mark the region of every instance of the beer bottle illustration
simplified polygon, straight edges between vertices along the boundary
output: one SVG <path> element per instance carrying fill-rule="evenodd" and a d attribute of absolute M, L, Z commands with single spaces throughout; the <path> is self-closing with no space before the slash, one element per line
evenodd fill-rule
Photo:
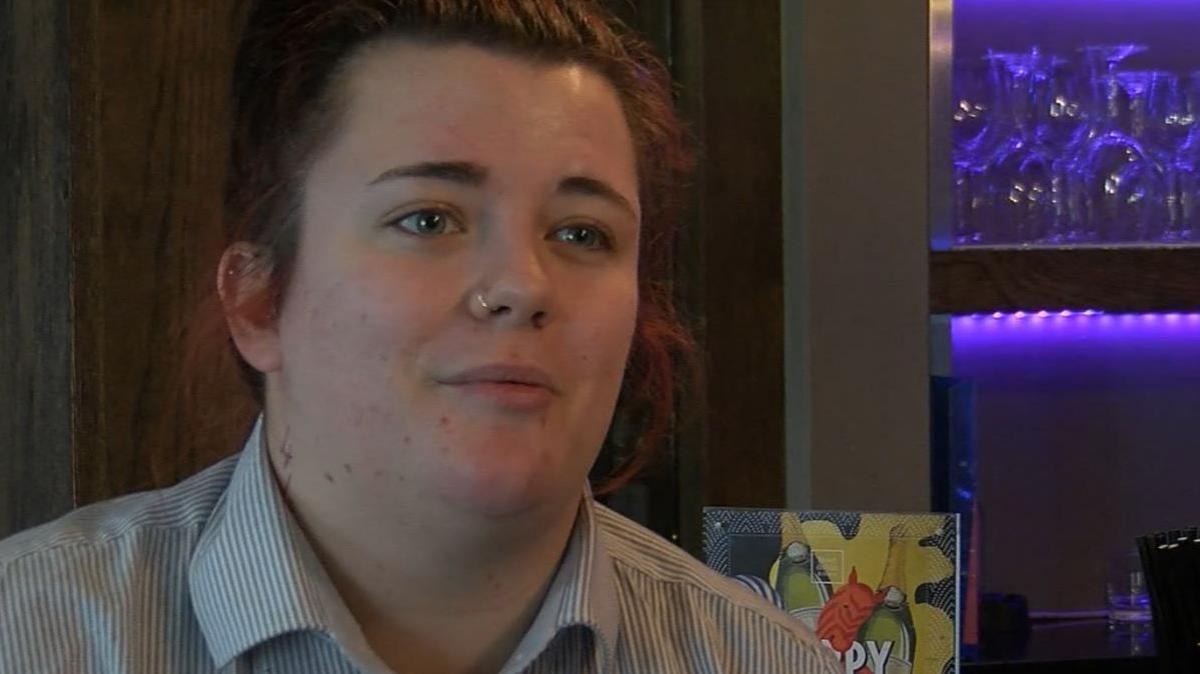
<path fill-rule="evenodd" d="M 886 642 L 892 643 L 885 671 L 875 674 L 908 674 L 912 673 L 916 639 L 915 629 L 905 590 L 905 563 L 903 539 L 893 530 L 889 547 L 888 557 L 877 595 L 882 598 L 869 617 L 860 627 L 857 640 L 861 643 L 872 641 L 881 649 Z"/>
<path fill-rule="evenodd" d="M 770 572 L 770 582 L 782 597 L 785 606 L 791 615 L 798 618 L 811 629 L 816 629 L 816 624 L 822 608 L 829 598 L 831 585 L 827 576 L 801 531 L 788 543 L 782 549 Z"/>

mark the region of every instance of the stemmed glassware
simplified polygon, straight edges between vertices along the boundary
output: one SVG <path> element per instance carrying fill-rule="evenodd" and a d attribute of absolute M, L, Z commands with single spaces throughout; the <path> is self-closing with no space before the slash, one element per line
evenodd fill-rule
<path fill-rule="evenodd" d="M 1124 93 L 1117 79 L 1117 68 L 1126 58 L 1146 50 L 1142 45 L 1121 44 L 1089 46 L 1079 50 L 1086 73 L 1087 89 L 1088 124 L 1065 150 L 1061 167 L 1067 185 L 1068 241 L 1075 243 L 1122 240 L 1123 236 L 1119 229 L 1119 213 L 1105 219 L 1105 207 L 1115 208 L 1116 182 L 1108 180 L 1125 159 L 1139 156 L 1129 143 L 1122 144 L 1127 138 L 1120 125 L 1128 108 L 1122 98 Z"/>
<path fill-rule="evenodd" d="M 1181 241 L 1189 241 L 1200 235 L 1200 70 L 1190 74 L 1182 97 L 1184 101 L 1184 111 L 1178 122 L 1179 127 L 1188 129 L 1187 134 L 1180 144 L 1171 164 L 1173 184 L 1177 200 L 1177 212 L 1178 224 L 1177 239 Z"/>
<path fill-rule="evenodd" d="M 960 244 L 990 243 L 991 221 L 991 198 L 985 186 L 988 166 L 993 156 L 1009 136 L 1011 120 L 1007 86 L 1007 62 L 1018 55 L 990 52 L 977 64 L 963 64 L 955 78 L 954 153 L 953 160 L 955 188 L 955 241 Z"/>
<path fill-rule="evenodd" d="M 1040 242 L 1052 244 L 1069 243 L 1078 238 L 1079 232 L 1072 227 L 1069 194 L 1069 165 L 1063 159 L 1086 138 L 1089 120 L 1086 88 L 1069 59 L 1049 55 L 1044 62 L 1044 86 L 1037 99 L 1040 113 L 1038 137 L 1056 156 L 1052 169 L 1052 213 Z"/>
<path fill-rule="evenodd" d="M 1137 44 L 1085 46 L 1074 59 L 1046 54 L 1036 47 L 1021 53 L 988 52 L 981 61 L 956 63 L 954 120 L 955 242 L 959 245 L 1086 245 L 1143 242 L 1174 244 L 1200 241 L 1200 70 L 1185 77 L 1170 72 L 1121 69 L 1124 60 L 1147 49 Z"/>
<path fill-rule="evenodd" d="M 1040 52 L 1035 49 L 1026 54 L 999 56 L 1004 69 L 1002 77 L 1005 105 L 1010 116 L 1008 136 L 1000 143 L 985 166 L 987 177 L 984 183 L 988 195 L 990 235 L 991 242 L 1007 244 L 1043 240 L 1053 226 L 1055 197 L 1054 168 L 1057 156 L 1054 148 L 1045 142 L 1044 134 L 1049 124 L 1049 71 Z"/>
<path fill-rule="evenodd" d="M 1146 240 L 1164 231 L 1167 218 L 1166 198 L 1168 194 L 1165 169 L 1150 150 L 1148 134 L 1148 105 L 1152 80 L 1144 71 L 1106 74 L 1102 79 L 1107 96 L 1106 115 L 1101 121 L 1096 134 L 1087 144 L 1081 160 L 1075 167 L 1088 219 L 1088 239 L 1109 242 Z"/>

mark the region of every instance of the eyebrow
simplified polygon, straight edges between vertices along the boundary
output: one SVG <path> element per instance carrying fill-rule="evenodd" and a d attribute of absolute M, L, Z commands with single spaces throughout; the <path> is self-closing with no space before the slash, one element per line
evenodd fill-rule
<path fill-rule="evenodd" d="M 385 171 L 367 184 L 371 186 L 390 181 L 408 178 L 421 178 L 447 181 L 470 187 L 479 187 L 485 184 L 488 178 L 488 170 L 481 165 L 471 162 L 450 161 L 452 162 L 424 162 L 391 168 Z M 570 176 L 560 181 L 557 190 L 560 194 L 587 196 L 599 198 L 609 202 L 624 210 L 636 219 L 638 215 L 631 203 L 614 188 L 605 182 L 597 179 L 584 176 Z"/>
<path fill-rule="evenodd" d="M 373 186 L 381 183 L 404 178 L 428 178 L 448 181 L 470 186 L 481 186 L 486 182 L 488 174 L 487 169 L 477 164 L 470 162 L 422 162 L 420 163 L 392 168 L 385 171 L 367 184 Z"/>
<path fill-rule="evenodd" d="M 558 192 L 565 194 L 571 194 L 596 197 L 610 202 L 624 210 L 632 217 L 637 219 L 638 215 L 631 203 L 616 190 L 603 181 L 583 176 L 572 176 L 559 181 Z"/>

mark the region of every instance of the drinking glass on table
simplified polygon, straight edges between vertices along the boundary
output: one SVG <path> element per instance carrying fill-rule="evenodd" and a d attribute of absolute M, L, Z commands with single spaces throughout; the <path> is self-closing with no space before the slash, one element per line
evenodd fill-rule
<path fill-rule="evenodd" d="M 1139 554 L 1136 548 L 1130 548 L 1123 554 L 1110 561 L 1106 581 L 1107 610 L 1109 626 L 1114 629 L 1144 626 L 1148 626 L 1152 620 L 1149 593 Z"/>

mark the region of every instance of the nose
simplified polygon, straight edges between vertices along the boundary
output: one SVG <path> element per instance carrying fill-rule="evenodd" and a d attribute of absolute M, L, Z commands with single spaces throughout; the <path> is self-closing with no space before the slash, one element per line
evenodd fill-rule
<path fill-rule="evenodd" d="M 551 319 L 549 283 L 544 263 L 535 244 L 509 240 L 502 242 L 493 239 L 482 244 L 481 259 L 482 276 L 466 300 L 474 319 L 499 326 L 518 328 L 524 327 L 543 328 Z"/>

